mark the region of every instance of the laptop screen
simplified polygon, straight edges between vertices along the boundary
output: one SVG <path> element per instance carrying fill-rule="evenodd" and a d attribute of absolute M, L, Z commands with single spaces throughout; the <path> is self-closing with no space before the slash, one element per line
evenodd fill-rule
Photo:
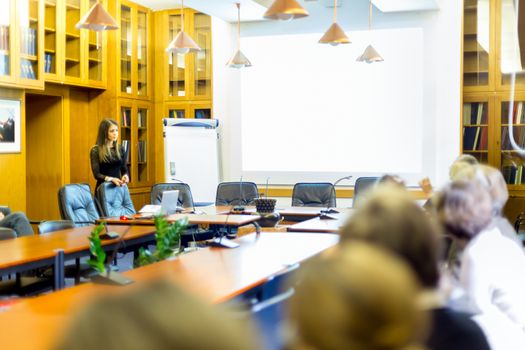
<path fill-rule="evenodd" d="M 176 213 L 177 209 L 178 203 L 179 190 L 171 190 L 169 191 L 164 191 L 162 195 L 161 204 L 161 213 L 169 215 L 170 214 Z"/>

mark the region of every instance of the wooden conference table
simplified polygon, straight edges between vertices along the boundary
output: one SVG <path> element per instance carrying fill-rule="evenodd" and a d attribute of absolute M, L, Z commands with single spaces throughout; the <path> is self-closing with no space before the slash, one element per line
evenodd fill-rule
<path fill-rule="evenodd" d="M 347 211 L 336 214 L 329 214 L 330 218 L 317 217 L 304 221 L 292 225 L 287 228 L 287 232 L 307 232 L 330 233 L 335 233 L 339 232 L 340 228 L 344 225 L 353 212 Z"/>
<path fill-rule="evenodd" d="M 174 222 L 187 217 L 189 225 L 211 225 L 234 226 L 241 226 L 249 224 L 258 220 L 261 217 L 257 215 L 240 215 L 228 214 L 224 211 L 217 211 L 214 206 L 211 213 L 196 214 L 188 213 L 173 214 L 166 217 L 168 222 Z M 100 220 L 112 225 L 117 224 L 124 225 L 128 224 L 139 225 L 153 225 L 154 222 L 153 218 L 144 218 L 137 216 L 138 217 L 125 220 L 117 217 Z"/>
<path fill-rule="evenodd" d="M 31 299 L 22 299 L 10 306 L 8 310 L 0 313 L 0 341 L 3 349 L 51 349 L 75 314 L 90 298 L 99 294 L 131 288 L 143 282 L 156 278 L 164 278 L 179 284 L 193 293 L 212 303 L 219 303 L 233 298 L 268 281 L 274 276 L 285 272 L 295 265 L 337 244 L 339 236 L 328 234 L 263 232 L 258 239 L 254 233 L 235 240 L 241 245 L 236 249 L 207 248 L 181 256 L 174 260 L 164 261 L 123 273 L 137 282 L 125 287 L 115 287 L 87 284 L 62 290 L 57 292 Z"/>
<path fill-rule="evenodd" d="M 47 234 L 40 235 L 26 236 L 14 239 L 0 241 L 0 276 L 25 271 L 44 266 L 54 265 L 54 261 L 58 251 L 62 250 L 65 259 L 72 259 L 84 256 L 89 255 L 89 244 L 88 237 L 95 226 L 91 225 L 89 226 L 62 230 Z M 122 226 L 117 225 L 111 227 L 112 231 L 119 233 L 123 238 L 127 245 L 140 244 L 144 242 L 149 241 L 155 232 L 153 227 L 149 226 Z M 119 244 L 120 238 L 109 240 L 103 240 L 102 243 L 106 250 L 114 249 Z M 57 277 L 62 280 L 56 282 L 63 286 L 63 271 L 61 266 L 62 275 Z"/>

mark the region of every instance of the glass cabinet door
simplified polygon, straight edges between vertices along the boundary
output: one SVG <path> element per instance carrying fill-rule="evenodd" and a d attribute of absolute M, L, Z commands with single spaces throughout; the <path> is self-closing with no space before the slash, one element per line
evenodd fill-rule
<path fill-rule="evenodd" d="M 523 68 L 525 64 L 521 59 L 519 40 L 517 31 L 518 25 L 516 21 L 516 15 L 515 11 L 514 0 L 499 0 L 499 16 L 498 20 L 499 30 L 499 66 L 496 71 L 500 73 L 499 86 L 508 89 L 511 84 L 511 73 L 515 71 L 515 86 L 521 89 L 525 88 L 525 72 Z M 524 10 L 520 8 L 522 16 Z"/>
<path fill-rule="evenodd" d="M 45 0 L 45 12 L 44 17 L 45 21 L 44 26 L 44 73 L 57 75 L 57 7 L 56 0 Z"/>
<path fill-rule="evenodd" d="M 488 100 L 479 99 L 481 100 L 472 99 L 470 100 L 465 99 L 463 107 L 463 116 L 462 120 L 463 128 L 463 154 L 469 154 L 477 158 L 482 163 L 489 163 L 489 123 L 488 119 L 489 111 L 489 105 Z"/>
<path fill-rule="evenodd" d="M 185 83 L 186 73 L 186 58 L 184 54 L 168 53 L 168 96 L 173 99 L 184 98 L 188 95 L 187 87 Z M 169 22 L 169 38 L 168 42 L 171 42 L 181 29 L 181 15 L 169 15 L 168 24 Z"/>
<path fill-rule="evenodd" d="M 132 75 L 131 71 L 132 55 L 132 37 L 131 14 L 131 8 L 126 6 L 121 6 L 121 39 L 120 37 L 121 42 L 120 59 L 121 63 L 120 72 L 120 91 L 124 94 L 132 94 Z"/>
<path fill-rule="evenodd" d="M 75 26 L 79 21 L 81 17 L 81 4 L 80 0 L 66 0 L 65 35 L 65 76 L 68 78 L 77 79 L 81 79 L 81 41 L 80 30 L 75 27 Z"/>
<path fill-rule="evenodd" d="M 499 116 L 501 127 L 500 139 L 499 143 L 501 146 L 501 171 L 507 183 L 513 185 L 518 185 L 525 184 L 525 175 L 523 171 L 524 163 L 524 159 L 518 154 L 517 147 L 525 150 L 525 98 L 515 100 L 512 105 L 507 98 L 503 99 L 499 105 Z"/>
<path fill-rule="evenodd" d="M 194 18 L 194 39 L 201 49 L 200 51 L 194 53 L 194 97 L 208 98 L 211 97 L 211 17 L 207 15 L 199 13 L 195 13 Z"/>
<path fill-rule="evenodd" d="M 12 53 L 13 55 L 11 36 L 11 24 L 12 18 L 11 14 L 15 12 L 14 11 L 11 1 L 4 1 L 2 11 L 0 11 L 0 78 L 9 78 L 12 74 L 11 66 L 12 62 Z"/>
<path fill-rule="evenodd" d="M 126 160 L 127 158 L 128 175 L 131 181 L 132 170 L 131 167 L 131 152 L 132 154 L 131 139 L 132 135 L 131 130 L 131 125 L 132 119 L 131 121 L 132 110 L 131 106 L 120 106 L 120 130 L 119 130 L 121 145 L 123 146 L 125 153 Z"/>
<path fill-rule="evenodd" d="M 138 182 L 146 182 L 149 180 L 148 167 L 148 120 L 149 122 L 148 113 L 148 109 L 140 107 L 137 110 L 137 136 L 138 140 L 137 147 L 137 165 L 138 163 L 137 172 L 137 178 Z"/>
<path fill-rule="evenodd" d="M 489 86 L 491 78 L 489 75 L 489 63 L 491 46 L 490 33 L 490 17 L 491 13 L 489 0 L 464 0 L 464 21 L 463 54 L 463 83 L 464 87 L 485 87 Z"/>
<path fill-rule="evenodd" d="M 137 88 L 136 86 L 137 95 L 142 96 L 148 96 L 147 90 L 148 74 L 147 75 L 148 65 L 148 53 L 147 49 L 148 45 L 148 18 L 147 13 L 139 10 L 137 14 L 137 41 L 136 39 L 137 47 Z"/>
<path fill-rule="evenodd" d="M 103 32 L 97 32 L 90 30 L 86 32 L 88 32 L 88 72 L 90 81 L 103 81 L 103 53 L 104 47 L 103 42 Z M 98 0 L 89 0 L 89 10 Z"/>
<path fill-rule="evenodd" d="M 38 30 L 39 8 L 39 0 L 18 0 L 19 22 L 20 68 L 19 75 L 21 79 L 37 80 L 39 79 L 38 58 Z"/>

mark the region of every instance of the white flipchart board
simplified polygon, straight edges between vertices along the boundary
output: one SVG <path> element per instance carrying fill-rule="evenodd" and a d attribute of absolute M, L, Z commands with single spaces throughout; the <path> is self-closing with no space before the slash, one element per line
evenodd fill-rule
<path fill-rule="evenodd" d="M 167 182 L 177 182 L 182 181 L 190 186 L 194 202 L 204 202 L 211 203 L 215 202 L 216 189 L 219 182 L 219 151 L 218 147 L 219 139 L 218 120 L 212 119 L 203 119 L 165 118 L 163 120 L 164 130 L 165 178 Z"/>

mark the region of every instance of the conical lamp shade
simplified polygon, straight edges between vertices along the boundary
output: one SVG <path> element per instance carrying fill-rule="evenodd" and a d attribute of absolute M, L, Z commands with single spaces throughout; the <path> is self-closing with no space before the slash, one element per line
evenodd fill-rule
<path fill-rule="evenodd" d="M 351 43 L 351 42 L 342 29 L 338 24 L 334 22 L 325 33 L 321 38 L 318 43 L 328 43 L 332 45 L 345 44 Z"/>
<path fill-rule="evenodd" d="M 180 31 L 176 36 L 170 43 L 166 49 L 166 52 L 174 52 L 184 54 L 189 52 L 193 52 L 200 51 L 200 48 L 190 36 L 183 31 Z"/>
<path fill-rule="evenodd" d="M 361 62 L 371 63 L 384 61 L 384 60 L 378 52 L 374 49 L 372 45 L 369 45 L 365 50 L 362 55 L 359 56 L 356 61 Z"/>
<path fill-rule="evenodd" d="M 115 21 L 107 11 L 106 11 L 101 3 L 97 2 L 92 7 L 84 17 L 76 24 L 76 28 L 81 29 L 87 29 L 95 31 L 112 30 L 118 29 L 119 27 Z"/>
<path fill-rule="evenodd" d="M 299 4 L 296 0 L 275 0 L 265 13 L 263 17 L 267 19 L 278 20 L 288 20 L 306 17 L 310 14 L 302 7 Z"/>
<path fill-rule="evenodd" d="M 236 68 L 251 67 L 252 65 L 251 63 L 246 57 L 240 50 L 237 50 L 233 57 L 225 64 L 231 68 Z"/>

